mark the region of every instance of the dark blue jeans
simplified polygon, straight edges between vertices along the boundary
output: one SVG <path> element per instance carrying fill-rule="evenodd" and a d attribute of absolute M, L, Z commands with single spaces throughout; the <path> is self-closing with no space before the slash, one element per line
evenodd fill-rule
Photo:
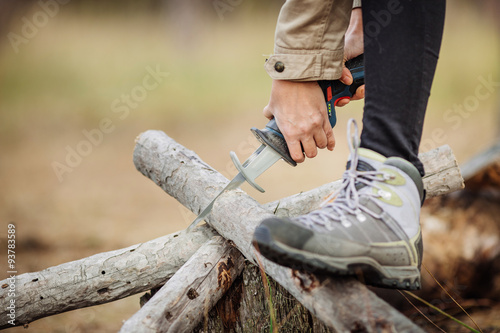
<path fill-rule="evenodd" d="M 418 157 L 418 150 L 422 134 L 425 113 L 437 62 L 442 38 L 445 12 L 445 0 L 363 0 L 362 6 L 364 31 L 365 75 L 365 105 L 363 119 L 363 130 L 361 136 L 361 146 L 378 152 L 385 156 L 398 156 L 410 161 L 424 176 L 424 168 Z"/>

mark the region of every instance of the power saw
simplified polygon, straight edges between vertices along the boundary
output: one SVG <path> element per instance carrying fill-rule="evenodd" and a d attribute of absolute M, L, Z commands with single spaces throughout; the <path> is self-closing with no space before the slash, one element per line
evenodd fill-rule
<path fill-rule="evenodd" d="M 239 172 L 230 182 L 210 203 L 187 228 L 188 233 L 191 230 L 209 214 L 217 198 L 225 192 L 237 188 L 246 181 L 261 193 L 266 191 L 254 181 L 259 176 L 280 159 L 282 159 L 292 166 L 298 165 L 292 158 L 290 154 L 285 140 L 276 123 L 275 118 L 269 121 L 264 129 L 251 128 L 251 131 L 262 145 L 242 164 L 232 150 L 230 156 L 236 168 Z M 323 92 L 327 106 L 328 116 L 332 129 L 336 124 L 337 120 L 335 107 L 339 100 L 344 99 L 350 99 L 354 94 L 357 88 L 364 84 L 364 59 L 363 54 L 346 62 L 346 67 L 350 70 L 353 77 L 353 82 L 349 87 L 338 80 L 322 80 L 318 82 Z"/>

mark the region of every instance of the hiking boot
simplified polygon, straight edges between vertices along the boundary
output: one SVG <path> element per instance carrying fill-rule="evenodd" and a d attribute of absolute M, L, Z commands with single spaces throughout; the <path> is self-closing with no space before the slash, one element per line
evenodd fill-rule
<path fill-rule="evenodd" d="M 330 196 L 319 209 L 302 216 L 291 218 L 281 218 L 275 217 L 266 219 L 256 228 L 253 239 L 253 244 L 262 255 L 278 264 L 297 269 L 337 275 L 357 275 L 364 283 L 375 286 L 411 290 L 421 289 L 420 270 L 423 248 L 419 217 L 424 195 L 422 179 L 418 170 L 410 162 L 398 157 L 386 157 L 369 149 L 359 148 L 358 130 L 355 121 L 351 119 L 348 125 L 348 136 L 350 155 L 341 188 Z M 354 125 L 355 136 L 349 135 Z"/>

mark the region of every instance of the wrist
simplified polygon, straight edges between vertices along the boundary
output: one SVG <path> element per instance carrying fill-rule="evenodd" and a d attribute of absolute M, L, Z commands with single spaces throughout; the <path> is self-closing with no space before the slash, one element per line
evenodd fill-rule
<path fill-rule="evenodd" d="M 346 35 L 362 35 L 363 33 L 362 7 L 361 9 L 361 7 L 357 8 L 354 8 L 351 13 L 350 22 L 348 28 L 346 32 Z"/>

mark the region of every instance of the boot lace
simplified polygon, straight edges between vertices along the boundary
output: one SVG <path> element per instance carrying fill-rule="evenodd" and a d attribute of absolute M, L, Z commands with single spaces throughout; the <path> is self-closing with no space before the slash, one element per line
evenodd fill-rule
<path fill-rule="evenodd" d="M 321 205 L 321 208 L 306 215 L 296 218 L 302 223 L 311 227 L 315 225 L 319 225 L 329 230 L 334 230 L 334 223 L 341 223 L 345 228 L 349 227 L 353 224 L 347 217 L 348 214 L 356 216 L 357 220 L 362 223 L 367 219 L 363 213 L 371 216 L 376 219 L 380 219 L 381 215 L 374 212 L 360 204 L 360 197 L 388 198 L 391 194 L 386 191 L 376 184 L 392 178 L 395 176 L 378 171 L 361 171 L 357 170 L 359 156 L 358 151 L 360 143 L 358 132 L 358 127 L 355 120 L 351 118 L 348 123 L 348 132 L 347 136 L 350 153 L 350 166 L 344 173 L 341 187 L 326 198 Z M 361 193 L 357 190 L 365 186 L 377 189 L 375 191 L 364 191 Z M 350 134 L 354 128 L 354 135 Z"/>

